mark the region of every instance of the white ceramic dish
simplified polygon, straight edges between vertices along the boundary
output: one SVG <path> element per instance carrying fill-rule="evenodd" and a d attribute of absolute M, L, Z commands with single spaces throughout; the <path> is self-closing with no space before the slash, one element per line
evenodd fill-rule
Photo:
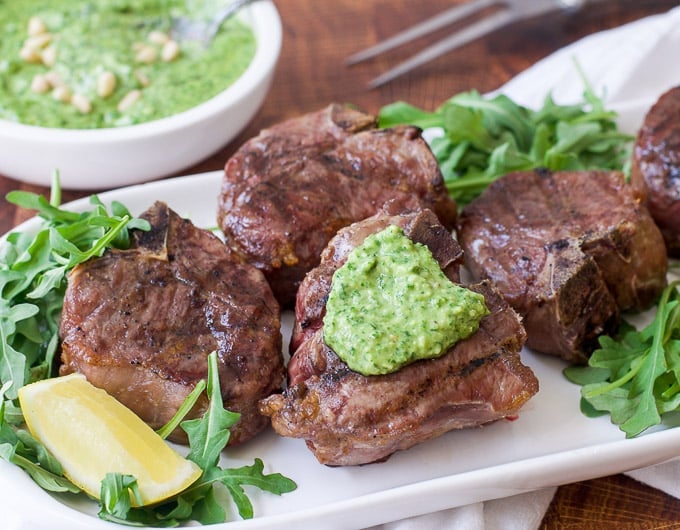
<path fill-rule="evenodd" d="M 253 28 L 257 41 L 256 55 L 244 74 L 227 89 L 213 98 L 187 111 L 162 119 L 138 125 L 107 129 L 85 130 L 52 129 L 25 125 L 0 119 L 0 174 L 33 184 L 49 186 L 54 170 L 59 169 L 62 187 L 73 189 L 99 189 L 114 188 L 147 181 L 176 173 L 209 156 L 234 138 L 248 123 L 260 107 L 269 89 L 281 49 L 282 29 L 279 15 L 272 1 L 255 2 L 240 12 L 239 16 Z"/>
<path fill-rule="evenodd" d="M 281 472 L 296 481 L 299 489 L 281 497 L 253 491 L 252 496 L 256 517 L 248 521 L 236 520 L 213 528 L 226 530 L 294 527 L 300 529 L 360 528 L 384 522 L 484 500 L 502 497 L 550 486 L 607 475 L 662 462 L 680 455 L 680 428 L 663 427 L 635 439 L 627 440 L 622 432 L 605 417 L 590 420 L 579 412 L 579 387 L 568 382 L 561 374 L 565 364 L 556 359 L 537 355 L 525 350 L 522 359 L 536 372 L 542 390 L 524 407 L 516 421 L 501 421 L 483 428 L 453 432 L 393 456 L 386 463 L 350 468 L 331 468 L 318 464 L 302 440 L 284 439 L 269 431 L 241 447 L 223 452 L 223 464 L 232 467 L 251 464 L 255 457 L 263 458 L 266 472 Z M 11 530 L 72 530 L 109 529 L 117 527 L 96 518 L 96 504 L 82 499 L 75 501 L 67 496 L 53 496 L 43 491 L 20 469 L 0 460 L 0 503 L 3 515 L 3 528 Z M 121 201 L 138 214 L 158 199 L 163 200 L 182 215 L 191 217 L 198 226 L 214 226 L 215 205 L 221 179 L 221 171 L 144 184 L 99 195 L 107 203 L 113 199 Z M 292 315 L 286 313 L 284 321 L 284 345 L 288 342 Z M 88 207 L 84 199 L 72 204 L 75 209 Z M 34 220 L 18 228 L 24 230 L 36 225 Z"/>

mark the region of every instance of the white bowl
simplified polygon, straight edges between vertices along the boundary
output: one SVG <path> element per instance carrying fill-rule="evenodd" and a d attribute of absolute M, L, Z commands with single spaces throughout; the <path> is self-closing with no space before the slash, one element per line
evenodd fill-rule
<path fill-rule="evenodd" d="M 49 186 L 55 169 L 59 171 L 62 188 L 72 189 L 100 189 L 117 187 L 148 181 L 176 173 L 211 155 L 229 142 L 248 124 L 260 107 L 269 89 L 281 49 L 282 29 L 279 15 L 272 1 L 256 2 L 238 14 L 252 28 L 257 42 L 256 54 L 246 71 L 227 89 L 211 99 L 188 110 L 166 118 L 136 125 L 104 129 L 74 130 L 38 127 L 0 120 L 0 174 L 29 183 Z"/>

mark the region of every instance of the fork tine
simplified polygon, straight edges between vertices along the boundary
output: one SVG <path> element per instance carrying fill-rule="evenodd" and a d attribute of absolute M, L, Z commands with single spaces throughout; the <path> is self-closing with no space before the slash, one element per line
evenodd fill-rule
<path fill-rule="evenodd" d="M 426 48 L 420 52 L 372 80 L 368 84 L 369 88 L 376 88 L 446 53 L 493 31 L 516 20 L 516 16 L 511 10 L 500 11 L 480 20 Z"/>
<path fill-rule="evenodd" d="M 473 0 L 473 1 L 450 8 L 430 18 L 392 36 L 375 45 L 354 54 L 347 58 L 346 63 L 352 65 L 366 60 L 437 30 L 467 17 L 483 9 L 504 2 L 501 0 Z"/>

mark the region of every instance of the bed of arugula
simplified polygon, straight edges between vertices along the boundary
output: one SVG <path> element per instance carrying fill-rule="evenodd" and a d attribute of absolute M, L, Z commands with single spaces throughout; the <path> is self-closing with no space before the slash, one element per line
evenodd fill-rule
<path fill-rule="evenodd" d="M 79 214 L 61 208 L 58 181 L 52 188 L 50 199 L 31 193 L 15 191 L 7 195 L 8 202 L 36 211 L 41 223 L 36 232 L 9 234 L 0 249 L 0 456 L 26 470 L 38 485 L 49 491 L 78 493 L 79 489 L 64 477 L 59 464 L 24 428 L 16 398 L 18 387 L 54 375 L 55 357 L 58 351 L 58 327 L 68 272 L 76 265 L 101 254 L 109 248 L 128 248 L 131 230 L 148 230 L 147 222 L 133 217 L 124 205 L 114 201 L 109 209 L 95 196 L 90 197 L 91 210 Z M 625 170 L 630 158 L 631 137 L 617 130 L 615 113 L 606 110 L 602 102 L 587 85 L 582 104 L 558 106 L 549 96 L 537 112 L 519 105 L 503 95 L 488 99 L 474 91 L 458 94 L 431 113 L 400 101 L 382 108 L 378 119 L 382 127 L 405 124 L 441 129 L 442 135 L 430 141 L 451 195 L 462 207 L 482 192 L 491 182 L 510 171 L 546 167 L 552 170 L 601 168 Z M 172 421 L 158 432 L 164 437 L 179 425 L 187 431 L 190 443 L 189 457 L 204 470 L 201 479 L 187 490 L 158 506 L 135 508 L 130 501 L 137 495 L 135 477 L 111 474 L 102 483 L 99 517 L 131 526 L 175 526 L 191 520 L 206 524 L 227 521 L 231 516 L 216 496 L 216 488 L 226 488 L 242 518 L 252 518 L 255 512 L 244 487 L 255 487 L 279 495 L 296 489 L 294 481 L 279 474 L 265 474 L 263 461 L 255 459 L 252 465 L 228 470 L 220 466 L 220 456 L 229 439 L 229 429 L 239 416 L 223 408 L 214 355 L 210 356 L 208 379 L 197 386 Z M 653 322 L 639 331 L 624 321 L 617 337 L 602 337 L 587 366 L 568 367 L 565 376 L 582 387 L 581 411 L 590 416 L 606 414 L 631 438 L 662 422 L 664 414 L 680 409 L 680 297 L 677 282 L 671 282 L 661 296 Z M 202 392 L 207 392 L 211 405 L 203 418 L 183 422 L 184 415 Z"/>

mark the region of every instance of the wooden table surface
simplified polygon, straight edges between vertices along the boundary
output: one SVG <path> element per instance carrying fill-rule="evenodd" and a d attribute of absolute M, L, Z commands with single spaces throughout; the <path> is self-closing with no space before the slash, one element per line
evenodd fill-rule
<path fill-rule="evenodd" d="M 550 53 L 586 35 L 675 7 L 678 0 L 612 0 L 600 2 L 571 17 L 561 14 L 550 15 L 512 26 L 446 55 L 379 89 L 370 90 L 365 87 L 368 80 L 449 31 L 445 30 L 377 59 L 349 68 L 343 64 L 347 56 L 445 8 L 462 0 L 275 0 L 284 24 L 284 44 L 274 83 L 264 105 L 250 124 L 237 139 L 206 160 L 181 173 L 188 174 L 222 168 L 227 158 L 240 144 L 263 128 L 280 120 L 318 109 L 333 101 L 353 103 L 370 112 L 376 112 L 383 105 L 396 100 L 404 100 L 430 110 L 455 93 L 473 88 L 483 92 L 494 89 Z M 543 521 L 542 528 L 606 529 L 615 528 L 680 528 L 680 501 L 622 475 L 616 475 L 560 487 Z M 47 190 L 0 176 L 0 234 L 32 215 L 7 203 L 3 196 L 12 189 L 23 189 L 47 194 Z M 90 194 L 83 191 L 66 190 L 64 201 Z"/>

